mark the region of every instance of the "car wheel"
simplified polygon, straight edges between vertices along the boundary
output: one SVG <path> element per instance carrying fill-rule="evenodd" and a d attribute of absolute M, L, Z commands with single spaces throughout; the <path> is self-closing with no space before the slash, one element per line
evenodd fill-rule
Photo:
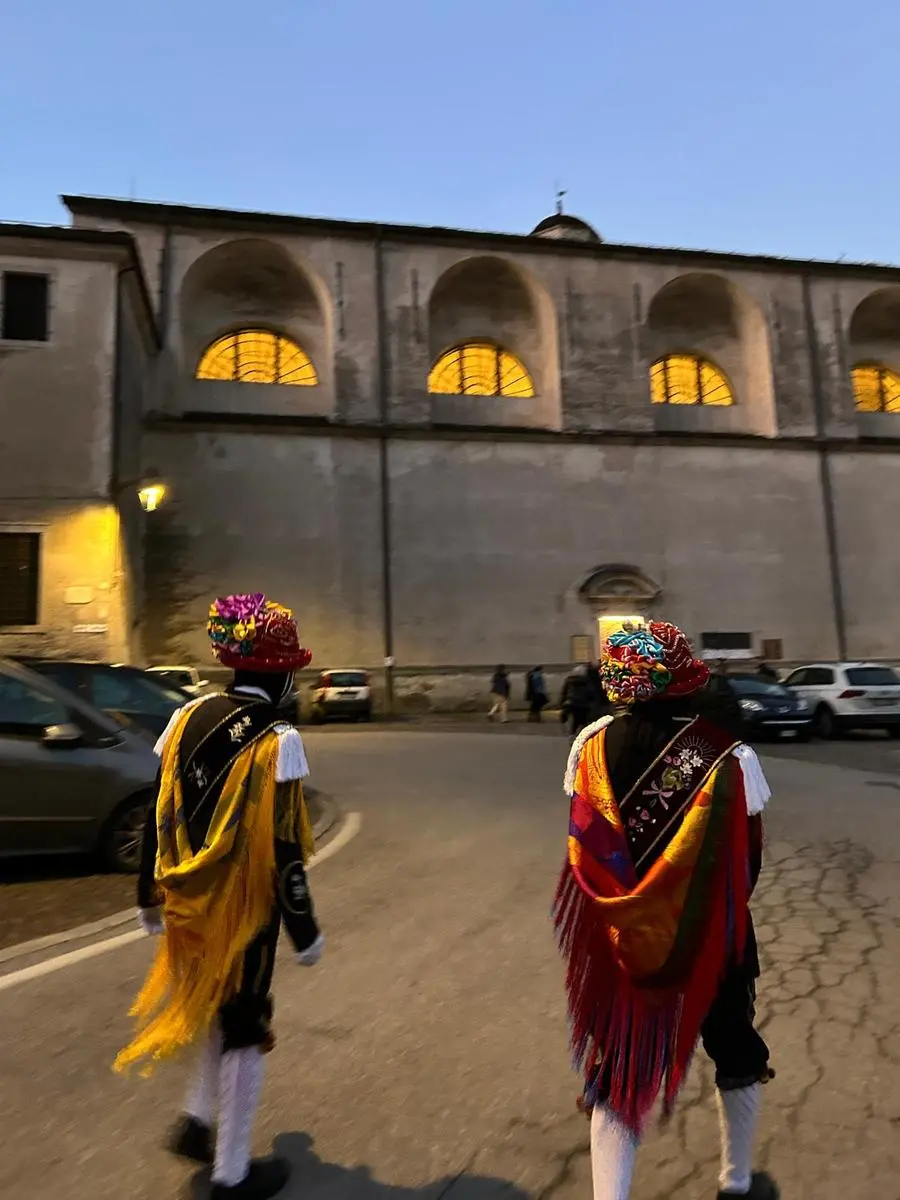
<path fill-rule="evenodd" d="M 143 838 L 148 809 L 153 800 L 149 795 L 128 800 L 117 810 L 107 823 L 100 840 L 100 856 L 106 870 L 113 873 L 133 874 L 138 872 L 140 868 Z"/>
<path fill-rule="evenodd" d="M 826 705 L 821 705 L 815 715 L 813 725 L 816 736 L 824 740 L 829 740 L 834 737 L 836 730 L 836 725 L 833 713 Z"/>

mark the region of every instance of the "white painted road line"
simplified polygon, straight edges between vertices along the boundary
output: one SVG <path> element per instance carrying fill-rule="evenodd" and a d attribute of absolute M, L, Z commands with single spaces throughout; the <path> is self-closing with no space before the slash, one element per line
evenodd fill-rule
<path fill-rule="evenodd" d="M 29 966 L 0 977 L 0 993 L 18 984 L 38 978 L 146 937 L 142 930 L 136 929 Z M 339 833 L 319 852 L 310 859 L 308 869 L 312 869 L 328 859 L 349 843 L 360 831 L 362 820 L 360 813 L 349 813 Z"/>

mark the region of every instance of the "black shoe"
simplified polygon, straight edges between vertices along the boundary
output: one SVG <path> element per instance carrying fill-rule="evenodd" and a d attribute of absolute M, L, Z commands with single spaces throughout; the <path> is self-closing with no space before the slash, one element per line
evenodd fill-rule
<path fill-rule="evenodd" d="M 172 1131 L 169 1141 L 169 1149 L 175 1155 L 200 1164 L 212 1164 L 214 1157 L 214 1142 L 212 1130 L 193 1117 L 183 1115 Z"/>
<path fill-rule="evenodd" d="M 235 1185 L 229 1186 L 213 1182 L 210 1193 L 210 1200 L 268 1200 L 279 1193 L 286 1185 L 290 1176 L 290 1166 L 284 1159 L 272 1158 L 263 1160 L 252 1160 L 247 1178 Z"/>
<path fill-rule="evenodd" d="M 750 1190 L 746 1194 L 747 1200 L 780 1200 L 780 1191 L 772 1178 L 765 1171 L 752 1174 Z M 720 1191 L 717 1195 L 717 1200 L 735 1200 L 735 1194 Z"/>

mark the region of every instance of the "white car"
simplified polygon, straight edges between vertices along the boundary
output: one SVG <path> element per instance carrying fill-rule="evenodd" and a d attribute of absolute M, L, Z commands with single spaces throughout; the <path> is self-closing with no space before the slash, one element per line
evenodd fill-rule
<path fill-rule="evenodd" d="M 361 721 L 372 721 L 372 697 L 369 674 L 364 670 L 353 668 L 323 670 L 311 687 L 311 704 L 312 720 L 318 724 L 332 717 L 341 717 Z"/>
<path fill-rule="evenodd" d="M 180 665 L 161 665 L 147 668 L 148 672 L 160 676 L 183 691 L 195 696 L 203 695 L 210 686 L 209 681 L 202 679 L 198 669 L 193 667 Z"/>
<path fill-rule="evenodd" d="M 796 691 L 806 699 L 814 714 L 814 730 L 818 737 L 829 738 L 842 730 L 881 729 L 893 737 L 900 737 L 900 678 L 891 666 L 868 663 L 823 663 L 804 666 L 790 672 L 783 685 Z"/>

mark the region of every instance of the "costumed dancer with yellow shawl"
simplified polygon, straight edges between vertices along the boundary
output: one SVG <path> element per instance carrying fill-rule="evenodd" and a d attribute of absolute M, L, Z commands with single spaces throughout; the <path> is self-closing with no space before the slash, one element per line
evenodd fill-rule
<path fill-rule="evenodd" d="M 684 633 L 668 623 L 650 622 L 648 626 L 625 625 L 607 640 L 600 667 L 605 689 L 620 713 L 588 727 L 573 746 L 565 782 L 571 805 L 567 860 L 556 897 L 555 924 L 567 967 L 568 1004 L 575 1061 L 586 1081 L 580 1108 L 590 1115 L 594 1200 L 627 1200 L 639 1138 L 652 1105 L 662 1091 L 665 1112 L 670 1112 L 699 1039 L 715 1065 L 721 1136 L 720 1197 L 745 1196 L 757 1200 L 777 1200 L 779 1190 L 767 1174 L 752 1172 L 753 1143 L 763 1084 L 771 1078 L 768 1048 L 754 1025 L 759 960 L 748 904 L 762 864 L 761 814 L 771 794 L 754 751 L 706 715 L 708 668 L 694 657 Z"/>
<path fill-rule="evenodd" d="M 295 672 L 311 661 L 290 611 L 257 594 L 220 598 L 210 608 L 208 630 L 217 659 L 235 672 L 229 690 L 188 704 L 175 715 L 155 747 L 161 760 L 157 802 L 148 819 L 138 891 L 139 917 L 145 932 L 162 934 L 158 955 L 131 1013 L 138 1019 L 135 1038 L 115 1060 L 119 1072 L 141 1063 L 146 1074 L 157 1063 L 197 1046 L 199 1066 L 169 1148 L 181 1157 L 212 1165 L 212 1200 L 264 1200 L 278 1193 L 288 1181 L 288 1165 L 279 1159 L 250 1160 L 250 1143 L 262 1076 L 262 1054 L 273 1045 L 271 984 L 280 925 L 285 924 L 299 965 L 315 966 L 325 945 L 312 908 L 305 866 L 314 845 L 301 785 L 309 770 L 298 730 L 280 720 L 278 707 L 291 693 Z"/>

